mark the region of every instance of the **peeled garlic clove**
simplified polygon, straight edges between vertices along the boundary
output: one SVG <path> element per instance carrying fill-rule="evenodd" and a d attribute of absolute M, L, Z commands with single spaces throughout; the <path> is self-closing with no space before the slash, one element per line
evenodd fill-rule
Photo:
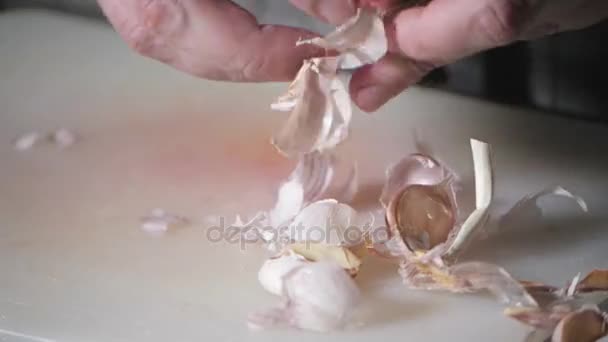
<path fill-rule="evenodd" d="M 606 316 L 595 309 L 584 309 L 572 313 L 563 318 L 557 326 L 555 330 L 551 342 L 591 342 L 596 341 L 608 334 L 608 320 Z"/>
<path fill-rule="evenodd" d="M 340 68 L 347 69 L 357 68 L 363 65 L 373 63 L 377 61 L 386 54 L 388 48 L 388 44 L 383 23 L 380 17 L 374 10 L 367 8 L 360 8 L 354 16 L 326 36 L 312 39 L 299 41 L 296 45 L 305 44 L 313 44 L 328 49 L 340 52 Z"/>
<path fill-rule="evenodd" d="M 325 58 L 316 58 L 304 61 L 301 71 L 298 75 L 298 90 L 287 96 L 288 100 L 281 102 L 280 108 L 292 108 L 291 113 L 283 126 L 275 135 L 272 140 L 273 145 L 282 153 L 290 158 L 315 151 L 325 151 L 335 147 L 347 137 L 352 115 L 352 108 L 347 88 L 336 75 L 337 61 L 333 56 Z"/>
<path fill-rule="evenodd" d="M 256 312 L 249 316 L 248 322 L 250 327 L 258 329 L 266 329 L 282 325 L 286 325 L 300 329 L 323 332 L 344 328 L 360 300 L 360 292 L 353 280 L 340 266 L 332 262 L 315 262 L 301 266 L 284 277 L 284 300 L 277 306 L 269 309 Z"/>
<path fill-rule="evenodd" d="M 399 234 L 411 251 L 422 250 L 428 250 L 446 241 L 455 223 L 455 213 L 448 194 L 443 186 L 412 185 L 402 190 L 390 204 L 387 210 L 387 218 L 392 234 Z"/>
<path fill-rule="evenodd" d="M 604 291 L 608 291 L 608 269 L 596 269 L 589 273 L 583 280 L 579 281 L 576 286 L 575 293 L 583 292 Z"/>
<path fill-rule="evenodd" d="M 455 277 L 466 281 L 474 290 L 487 290 L 498 298 L 503 303 L 511 307 L 539 307 L 536 302 L 525 289 L 520 282 L 516 280 L 504 269 L 496 265 L 480 262 L 468 262 L 455 265 L 450 268 L 450 274 Z"/>
<path fill-rule="evenodd" d="M 458 213 L 451 173 L 431 158 L 416 155 L 404 160 L 389 170 L 381 201 L 385 203 L 387 223 L 393 235 L 399 234 L 406 246 L 404 256 L 411 256 L 412 252 L 427 251 L 437 248 L 434 253 L 446 258 L 456 256 L 469 241 L 480 226 L 485 222 L 493 194 L 492 170 L 489 145 L 471 138 L 471 146 L 474 162 L 476 197 L 476 208 L 460 226 L 456 225 Z"/>
<path fill-rule="evenodd" d="M 288 253 L 269 259 L 263 264 L 258 273 L 258 280 L 264 289 L 273 294 L 277 295 L 281 295 L 284 293 L 283 289 L 284 279 L 287 274 L 307 263 L 307 262 L 303 257 L 293 253 Z"/>
<path fill-rule="evenodd" d="M 358 273 L 361 262 L 360 258 L 356 255 L 348 248 L 340 246 L 335 246 L 316 243 L 297 243 L 287 246 L 287 249 L 304 258 L 312 262 L 325 261 L 332 261 L 344 268 L 351 276 L 355 276 Z"/>

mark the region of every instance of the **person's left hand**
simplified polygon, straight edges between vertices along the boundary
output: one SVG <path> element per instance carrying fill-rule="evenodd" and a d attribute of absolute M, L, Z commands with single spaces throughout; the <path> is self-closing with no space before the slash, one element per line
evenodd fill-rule
<path fill-rule="evenodd" d="M 324 54 L 323 50 L 310 45 L 295 46 L 297 39 L 315 37 L 314 33 L 291 27 L 272 25 L 260 25 L 252 15 L 231 1 L 226 0 L 97 0 L 109 20 L 130 47 L 141 54 L 163 62 L 190 74 L 207 79 L 246 82 L 269 81 L 288 81 L 292 79 L 304 59 Z"/>

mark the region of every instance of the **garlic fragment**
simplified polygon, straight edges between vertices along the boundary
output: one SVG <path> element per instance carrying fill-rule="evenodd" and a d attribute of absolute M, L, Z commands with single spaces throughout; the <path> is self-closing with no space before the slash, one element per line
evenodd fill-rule
<path fill-rule="evenodd" d="M 152 234 L 156 235 L 163 234 L 168 231 L 170 227 L 184 225 L 189 223 L 189 220 L 183 217 L 177 215 L 171 214 L 160 208 L 155 208 L 147 215 L 141 218 L 141 229 L 146 232 Z"/>
<path fill-rule="evenodd" d="M 13 143 L 15 150 L 24 151 L 31 149 L 38 144 L 44 142 L 53 144 L 60 148 L 66 148 L 76 143 L 78 139 L 76 134 L 70 130 L 65 128 L 61 128 L 47 134 L 42 134 L 39 132 L 34 131 L 23 134 L 16 138 Z"/>
<path fill-rule="evenodd" d="M 31 149 L 34 145 L 40 141 L 41 137 L 40 133 L 36 132 L 29 132 L 21 135 L 14 140 L 13 145 L 16 151 L 25 151 Z"/>
<path fill-rule="evenodd" d="M 275 307 L 257 312 L 252 313 L 248 319 L 248 325 L 250 329 L 267 329 L 282 325 L 319 332 L 326 332 L 345 327 L 360 300 L 360 292 L 350 276 L 338 265 L 332 262 L 314 262 L 299 267 L 284 277 L 283 298 L 282 302 Z"/>
<path fill-rule="evenodd" d="M 72 145 L 77 142 L 77 137 L 75 133 L 68 129 L 64 128 L 60 128 L 53 132 L 49 135 L 49 139 L 56 145 L 61 148 L 65 148 Z"/>
<path fill-rule="evenodd" d="M 289 157 L 295 157 L 299 155 L 316 151 L 325 151 L 333 148 L 345 140 L 348 135 L 352 112 L 352 107 L 347 87 L 337 75 L 337 60 L 334 56 L 324 58 L 315 58 L 304 61 L 303 65 L 296 78 L 290 86 L 287 94 L 279 98 L 271 107 L 275 109 L 291 111 L 289 117 L 283 126 L 273 137 L 272 142 L 279 152 Z"/>
<path fill-rule="evenodd" d="M 355 16 L 351 18 L 326 36 L 299 41 L 296 45 L 307 44 L 313 44 L 329 50 L 335 50 L 340 53 L 339 60 L 339 68 L 346 69 L 354 69 L 366 64 L 370 64 L 377 61 L 385 55 L 388 49 L 388 43 L 382 19 L 378 13 L 370 8 L 359 8 Z"/>

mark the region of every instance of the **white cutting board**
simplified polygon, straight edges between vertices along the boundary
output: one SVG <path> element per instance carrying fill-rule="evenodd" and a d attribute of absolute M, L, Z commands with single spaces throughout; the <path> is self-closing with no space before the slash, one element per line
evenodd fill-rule
<path fill-rule="evenodd" d="M 489 296 L 415 292 L 403 289 L 393 267 L 373 260 L 364 266 L 358 279 L 366 298 L 360 314 L 363 327 L 327 335 L 285 330 L 255 333 L 246 330 L 246 313 L 276 302 L 257 285 L 256 273 L 265 253 L 253 245 L 242 253 L 236 244 L 208 242 L 205 235 L 213 217 L 224 214 L 230 224 L 235 213 L 249 214 L 272 205 L 276 188 L 294 164 L 277 155 L 267 141 L 286 115 L 269 111 L 268 104 L 285 89 L 285 84 L 245 84 L 213 83 L 193 78 L 133 54 L 110 28 L 96 22 L 43 12 L 26 11 L 0 14 L 0 341 L 227 341 L 250 340 L 331 341 L 519 341 L 529 329 L 502 316 L 502 307 Z M 591 214 L 585 216 L 566 200 L 545 201 L 549 209 L 545 220 L 531 220 L 473 245 L 468 257 L 501 264 L 518 277 L 561 284 L 579 272 L 608 266 L 608 160 L 608 128 L 422 89 L 411 89 L 374 115 L 357 113 L 350 142 L 342 150 L 360 161 L 363 187 L 357 207 L 375 207 L 385 167 L 414 149 L 412 135 L 414 131 L 433 148 L 435 155 L 461 174 L 470 193 L 472 170 L 468 138 L 475 137 L 493 144 L 495 154 L 496 196 L 495 213 L 503 212 L 523 195 L 558 183 L 586 198 Z M 83 140 L 64 151 L 47 145 L 21 154 L 12 149 L 11 140 L 21 133 L 33 130 L 47 132 L 61 126 L 75 130 Z M 156 206 L 195 219 L 194 225 L 157 238 L 140 231 L 139 217 Z"/>

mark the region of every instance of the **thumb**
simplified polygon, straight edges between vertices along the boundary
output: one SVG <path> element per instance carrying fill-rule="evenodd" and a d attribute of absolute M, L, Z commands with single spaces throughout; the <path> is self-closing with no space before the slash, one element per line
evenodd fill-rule
<path fill-rule="evenodd" d="M 484 50 L 511 43 L 517 39 L 523 20 L 528 12 L 520 2 L 511 0 L 434 0 L 426 6 L 411 8 L 399 12 L 389 24 L 389 33 L 393 49 L 417 61 L 423 62 L 436 66 L 444 65 Z"/>

